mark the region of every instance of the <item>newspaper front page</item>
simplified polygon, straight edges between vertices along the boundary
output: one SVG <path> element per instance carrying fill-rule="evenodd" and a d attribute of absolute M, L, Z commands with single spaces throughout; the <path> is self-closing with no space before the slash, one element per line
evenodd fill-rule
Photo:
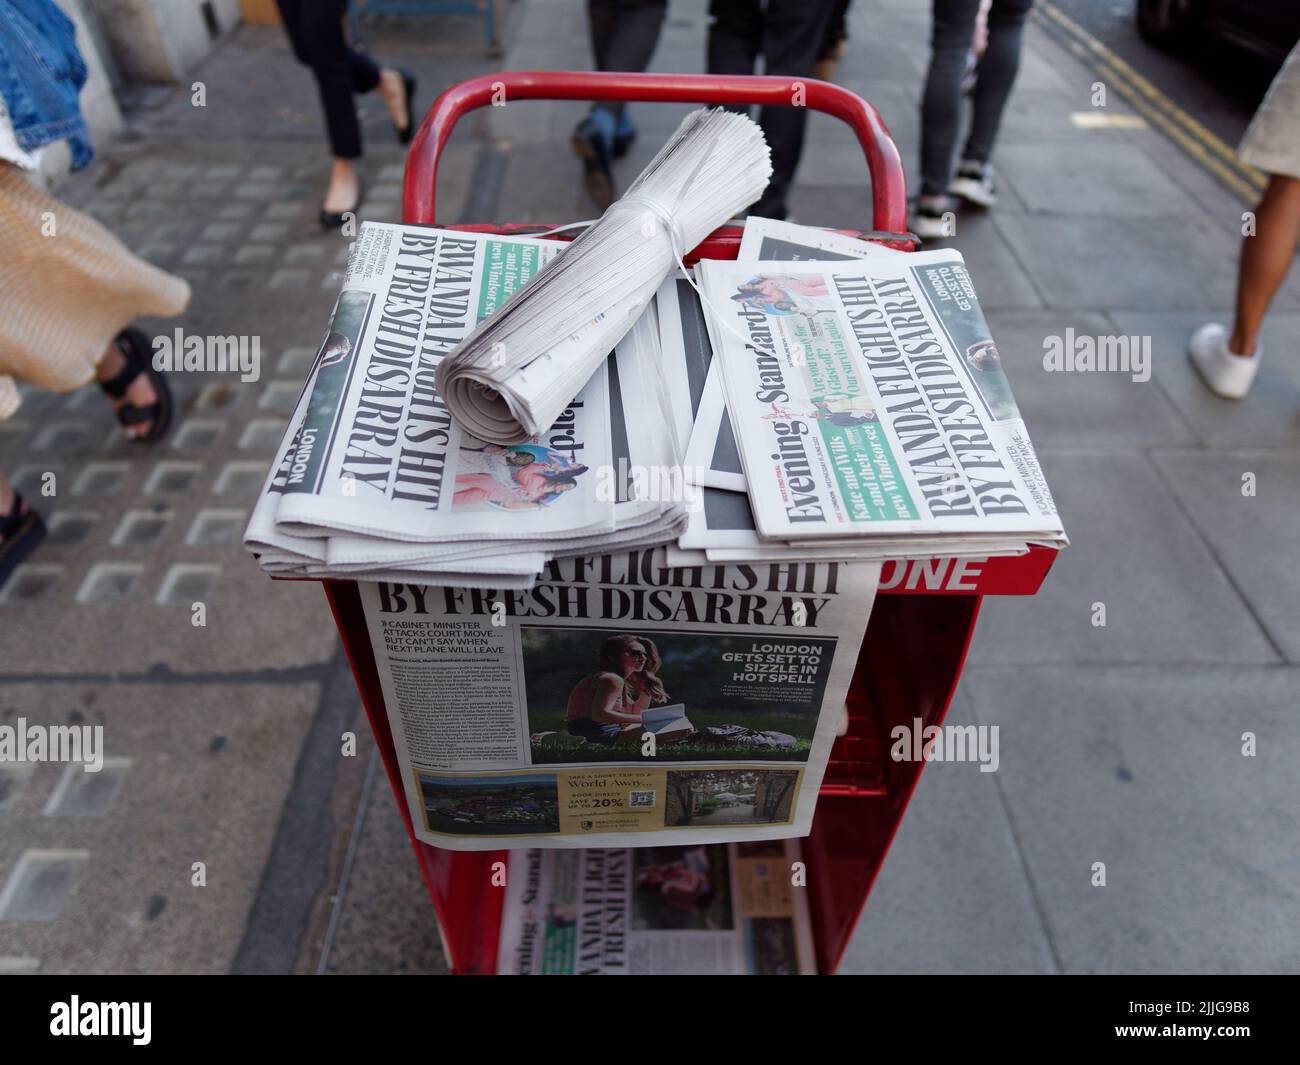
<path fill-rule="evenodd" d="M 797 872 L 801 857 L 796 839 L 724 845 L 712 844 L 626 849 L 516 850 L 510 856 L 496 972 L 511 975 L 796 975 L 816 972 L 806 891 Z"/>
<path fill-rule="evenodd" d="M 662 550 L 553 559 L 530 590 L 498 592 L 391 582 L 358 584 L 416 834 L 429 844 L 461 850 L 626 845 L 631 835 L 646 845 L 773 839 L 806 835 L 874 598 L 878 566 L 800 563 L 669 568 Z"/>
<path fill-rule="evenodd" d="M 699 274 L 718 327 L 715 331 L 731 419 L 739 441 L 756 524 L 761 536 L 799 542 L 868 535 L 1001 533 L 1032 538 L 1063 536 L 1060 521 L 961 255 L 953 250 L 828 263 L 704 261 Z"/>
<path fill-rule="evenodd" d="M 453 348 L 564 247 L 554 241 L 365 222 L 352 248 L 344 283 L 317 366 L 289 477 L 281 490 L 274 521 L 285 532 L 302 537 L 347 533 L 418 542 L 493 539 L 535 540 L 546 535 L 611 528 L 614 501 L 602 499 L 590 471 L 608 465 L 610 459 L 608 382 L 603 364 L 545 434 L 521 444 L 503 448 L 474 438 L 459 427 L 433 384 L 436 368 Z"/>

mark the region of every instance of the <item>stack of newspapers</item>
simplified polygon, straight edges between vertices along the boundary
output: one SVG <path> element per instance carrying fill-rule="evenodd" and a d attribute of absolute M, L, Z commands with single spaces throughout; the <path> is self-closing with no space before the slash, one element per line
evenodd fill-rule
<path fill-rule="evenodd" d="M 489 440 L 470 434 L 440 394 L 438 367 L 481 333 L 482 325 L 567 245 L 545 239 L 365 222 L 351 253 L 342 292 L 245 534 L 245 542 L 269 574 L 291 577 L 390 580 L 509 590 L 530 588 L 551 559 L 663 546 L 666 564 L 862 560 L 1009 555 L 1067 540 L 962 257 L 952 250 L 906 254 L 834 232 L 751 216 L 736 260 L 702 260 L 688 275 L 675 268 L 567 406 L 541 431 Z M 485 404 L 492 403 L 490 385 L 474 385 Z"/>
<path fill-rule="evenodd" d="M 701 260 L 691 277 L 668 278 L 655 299 L 665 366 L 688 366 L 673 413 L 688 443 L 683 458 L 686 479 L 701 490 L 684 532 L 666 554 L 673 565 L 794 559 L 863 560 L 1023 554 L 1032 545 L 1064 547 L 1064 531 L 961 254 L 953 250 L 907 254 L 826 230 L 750 217 L 737 260 Z"/>
<path fill-rule="evenodd" d="M 688 487 L 650 483 L 658 472 L 680 470 L 679 445 L 672 435 L 667 382 L 686 373 L 664 362 L 653 304 L 649 306 L 572 400 L 543 432 L 506 446 L 473 437 L 457 423 L 435 386 L 435 369 L 451 350 L 566 246 L 557 241 L 365 222 L 352 249 L 342 292 L 244 536 L 265 572 L 281 576 L 418 581 L 429 585 L 528 588 L 550 558 L 671 543 L 686 529 Z"/>

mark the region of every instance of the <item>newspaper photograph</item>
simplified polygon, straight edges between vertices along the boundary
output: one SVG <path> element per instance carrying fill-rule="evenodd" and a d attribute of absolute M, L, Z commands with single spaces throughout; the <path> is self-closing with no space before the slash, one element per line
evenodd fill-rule
<path fill-rule="evenodd" d="M 551 241 L 366 222 L 353 245 L 342 290 L 320 354 L 297 445 L 295 462 L 276 509 L 276 524 L 289 534 L 322 536 L 334 531 L 416 542 L 482 538 L 535 539 L 542 535 L 608 528 L 613 522 L 612 500 L 601 500 L 592 470 L 609 463 L 609 400 L 603 365 L 544 435 L 504 447 L 470 437 L 456 422 L 433 385 L 436 367 L 478 322 L 486 318 L 564 246 Z"/>
<path fill-rule="evenodd" d="M 879 567 L 821 563 L 670 568 L 660 550 L 553 559 L 532 589 L 491 591 L 390 582 L 358 584 L 412 817 L 419 839 L 445 848 L 477 850 L 516 846 L 563 847 L 626 844 L 630 832 L 647 844 L 772 839 L 806 835 L 874 598 Z"/>
<path fill-rule="evenodd" d="M 732 422 L 739 441 L 756 522 L 761 536 L 798 542 L 868 535 L 1002 533 L 1049 539 L 1062 534 L 1060 521 L 960 253 L 948 250 L 834 263 L 704 261 L 699 274 L 718 327 L 715 333 Z"/>
<path fill-rule="evenodd" d="M 512 851 L 509 859 L 496 972 L 511 975 L 796 975 L 816 973 L 806 889 L 799 874 L 802 854 L 797 840 L 632 848 Z"/>

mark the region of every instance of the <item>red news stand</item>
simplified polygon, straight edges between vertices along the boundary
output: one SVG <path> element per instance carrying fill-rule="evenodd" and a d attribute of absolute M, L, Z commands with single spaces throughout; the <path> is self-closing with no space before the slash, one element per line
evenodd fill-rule
<path fill-rule="evenodd" d="M 1054 561 L 1056 551 L 1034 547 L 1022 557 L 886 563 L 848 698 L 849 730 L 833 747 L 810 836 L 802 840 L 818 970 L 826 975 L 836 970 L 925 762 L 891 762 L 888 737 L 894 725 L 941 725 L 958 681 L 983 595 L 1034 595 Z M 454 126 L 465 113 L 503 99 L 562 99 L 789 105 L 796 84 L 787 78 L 568 72 L 502 72 L 466 81 L 442 93 L 426 116 L 412 146 L 405 177 L 403 215 L 407 223 L 434 223 L 437 163 Z M 393 739 L 355 581 L 325 580 L 325 589 L 392 787 L 434 905 L 452 971 L 459 974 L 494 974 L 505 891 L 489 888 L 492 863 L 505 860 L 506 851 L 456 852 L 427 845 L 414 837 Z M 853 93 L 831 84 L 810 80 L 802 83 L 807 107 L 834 115 L 850 124 L 865 152 L 871 177 L 873 229 L 841 231 L 911 252 L 917 243 L 907 232 L 904 175 L 897 150 L 875 108 Z M 714 232 L 687 258 L 735 258 L 743 230 L 729 225 Z M 467 225 L 447 228 L 522 234 L 551 227 Z"/>

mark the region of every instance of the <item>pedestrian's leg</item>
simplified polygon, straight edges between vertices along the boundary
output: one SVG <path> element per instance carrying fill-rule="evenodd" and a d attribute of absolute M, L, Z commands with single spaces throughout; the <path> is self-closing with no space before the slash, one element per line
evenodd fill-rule
<path fill-rule="evenodd" d="M 932 0 L 932 54 L 921 106 L 921 197 L 946 197 L 952 174 L 954 152 L 957 142 L 962 97 L 961 82 L 979 8 L 979 0 Z"/>
<path fill-rule="evenodd" d="M 762 45 L 766 72 L 771 75 L 795 78 L 810 78 L 824 41 L 827 25 L 835 10 L 834 0 L 769 0 L 765 15 Z M 807 112 L 806 106 L 763 107 L 759 120 L 771 150 L 773 174 L 761 200 L 752 209 L 756 215 L 784 219 L 788 210 L 786 200 L 802 151 Z"/>
<path fill-rule="evenodd" d="M 711 0 L 709 10 L 711 20 L 708 34 L 706 59 L 708 72 L 712 74 L 752 74 L 762 47 L 763 31 L 763 16 L 759 0 Z M 731 109 L 743 111 L 747 108 L 737 106 Z"/>
<path fill-rule="evenodd" d="M 320 215 L 323 225 L 342 224 L 344 214 L 359 207 L 360 188 L 354 163 L 362 154 L 362 142 L 353 93 L 353 71 L 343 33 L 342 17 L 346 12 L 346 0 L 276 0 L 296 57 L 310 68 L 316 80 L 334 161 L 330 182 Z"/>
<path fill-rule="evenodd" d="M 972 126 L 963 155 L 963 161 L 984 164 L 990 160 L 1002 117 L 1019 68 L 1024 25 L 1033 0 L 994 0 L 988 16 L 988 43 L 979 64 L 973 104 Z"/>
<path fill-rule="evenodd" d="M 1273 175 L 1255 212 L 1255 235 L 1244 238 L 1240 257 L 1235 321 L 1228 342 L 1228 352 L 1238 356 L 1252 356 L 1256 350 L 1263 319 L 1277 291 L 1288 275 L 1300 240 L 1300 179 L 1283 175 Z"/>

